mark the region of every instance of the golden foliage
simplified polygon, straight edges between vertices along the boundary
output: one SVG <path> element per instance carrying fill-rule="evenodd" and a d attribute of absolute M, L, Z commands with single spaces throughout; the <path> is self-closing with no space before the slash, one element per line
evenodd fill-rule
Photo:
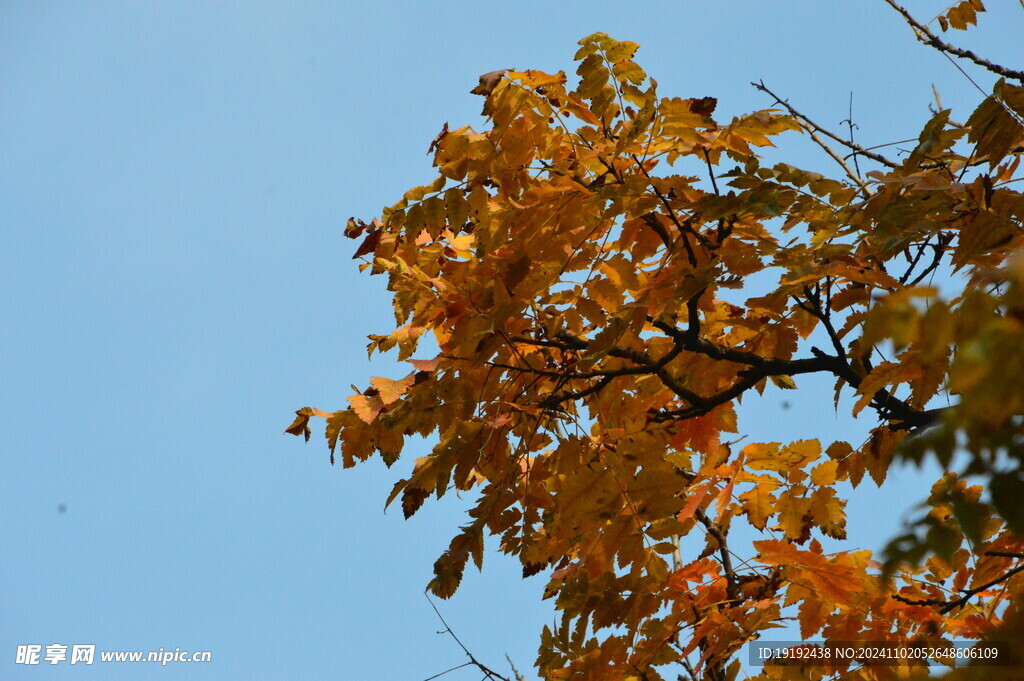
<path fill-rule="evenodd" d="M 436 563 L 430 589 L 444 599 L 455 593 L 468 559 L 481 567 L 485 535 L 522 561 L 524 576 L 544 572 L 563 624 L 543 632 L 538 667 L 545 678 L 658 679 L 658 668 L 689 659 L 690 673 L 708 679 L 733 678 L 738 648 L 795 615 L 803 635 L 844 641 L 992 636 L 1002 631 L 1006 604 L 1024 598 L 1024 580 L 1008 574 L 1024 557 L 1021 462 L 1024 437 L 1024 198 L 1016 188 L 1024 89 L 1002 82 L 961 127 L 943 110 L 925 124 L 914 153 L 867 173 L 862 186 L 781 164 L 766 167 L 756 151 L 810 125 L 790 110 L 765 109 L 727 121 L 716 120 L 714 98 L 664 98 L 634 59 L 639 46 L 598 33 L 581 41 L 574 88 L 563 73 L 504 70 L 483 75 L 475 92 L 486 98 L 487 131 L 445 128 L 431 146 L 438 177 L 412 190 L 370 224 L 351 219 L 345 234 L 362 240 L 355 254 L 372 274 L 387 276 L 397 328 L 371 338 L 369 352 L 394 350 L 415 369 L 402 379 L 375 378 L 337 413 L 301 409 L 288 432 L 309 437 L 309 419 L 325 416 L 332 455 L 339 442 L 346 468 L 377 453 L 392 465 L 409 435 L 433 435 L 437 444 L 392 491 L 408 518 L 432 495 L 475 489 L 470 519 Z M 965 472 L 988 480 L 988 495 L 951 474 L 935 486 L 926 517 L 891 545 L 884 571 L 861 549 L 826 554 L 817 538 L 845 539 L 845 496 L 868 475 L 880 485 L 894 459 L 936 455 L 947 466 L 959 447 L 969 459 Z M 826 373 L 855 394 L 852 414 L 870 414 L 877 422 L 865 444 L 751 443 L 736 451 L 722 436 L 738 430 L 735 406 L 750 391 L 799 390 L 804 374 Z M 944 27 L 972 24 L 981 2 L 960 2 L 939 18 Z M 766 535 L 746 550 L 728 543 L 729 528 L 743 521 Z M 704 552 L 674 559 L 679 536 L 703 536 Z M 425 333 L 440 347 L 433 359 L 412 359 Z M 770 271 L 778 284 L 752 291 L 747 278 Z M 868 666 L 855 678 L 888 678 L 886 668 Z M 743 305 L 722 297 L 729 288 L 749 294 Z M 936 272 L 949 281 L 941 288 L 924 286 Z M 773 678 L 796 678 L 788 668 L 764 673 Z"/>

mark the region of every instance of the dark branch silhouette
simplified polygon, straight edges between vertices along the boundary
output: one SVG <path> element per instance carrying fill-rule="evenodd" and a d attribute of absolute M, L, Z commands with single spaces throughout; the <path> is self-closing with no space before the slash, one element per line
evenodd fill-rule
<path fill-rule="evenodd" d="M 1024 71 L 1019 71 L 996 64 L 983 58 L 971 51 L 956 47 L 945 42 L 933 33 L 925 26 L 919 22 L 903 7 L 892 0 L 883 0 L 895 10 L 902 15 L 905 20 L 915 31 L 915 36 L 919 41 L 944 53 L 969 60 L 995 74 L 1024 83 Z"/>

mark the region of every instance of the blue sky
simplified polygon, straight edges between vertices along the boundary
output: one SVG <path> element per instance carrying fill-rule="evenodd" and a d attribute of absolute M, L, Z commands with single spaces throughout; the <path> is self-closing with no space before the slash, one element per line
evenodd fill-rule
<path fill-rule="evenodd" d="M 572 71 L 576 40 L 597 30 L 642 43 L 638 60 L 669 96 L 717 96 L 721 117 L 771 105 L 747 83 L 760 78 L 822 124 L 839 127 L 853 91 L 858 138 L 870 145 L 916 136 L 936 87 L 961 121 L 980 94 L 947 60 L 922 46 L 882 0 L 847 3 L 729 1 L 725 2 L 396 3 L 0 2 L 0 454 L 5 511 L 0 518 L 0 678 L 205 679 L 374 678 L 416 681 L 466 661 L 421 594 L 434 562 L 460 520 L 458 498 L 427 505 L 411 522 L 381 508 L 396 474 L 376 462 L 348 471 L 328 466 L 326 446 L 281 434 L 295 408 L 310 405 L 332 410 L 371 375 L 396 375 L 392 357 L 365 359 L 365 335 L 386 331 L 393 322 L 383 281 L 359 275 L 341 229 L 350 214 L 369 219 L 409 188 L 432 178 L 426 148 L 443 123 L 480 125 L 480 99 L 469 94 L 480 73 L 506 67 Z M 505 671 L 505 653 L 528 672 L 551 604 L 539 600 L 544 578 L 521 581 L 515 563 L 489 552 L 483 575 L 468 571 L 461 593 L 439 607 L 477 657 Z M 807 381 L 786 410 L 774 399 L 746 404 L 742 425 L 753 441 L 816 437 L 860 441 L 871 424 L 834 415 L 829 381 Z M 212 664 L 14 665 L 17 644 L 94 643 L 99 650 L 209 649 Z M 882 491 L 862 487 L 850 510 L 850 540 L 874 549 L 895 532 L 908 501 L 929 483 L 904 470 Z M 995 3 L 1007 13 L 982 17 L 981 31 L 952 38 L 1005 63 L 1021 62 L 1021 13 L 1012 2 Z M 825 170 L 829 161 L 803 140 L 790 136 L 793 163 Z M 947 3 L 908 3 L 925 20 Z M 986 91 L 993 81 L 982 71 L 967 69 Z M 476 679 L 465 669 L 446 678 Z"/>

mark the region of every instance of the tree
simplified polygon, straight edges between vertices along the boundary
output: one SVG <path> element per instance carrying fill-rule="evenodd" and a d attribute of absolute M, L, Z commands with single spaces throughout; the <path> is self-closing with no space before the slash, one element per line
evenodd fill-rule
<path fill-rule="evenodd" d="M 1000 75 L 999 83 L 962 124 L 940 109 L 925 123 L 910 154 L 891 158 L 822 128 L 759 82 L 775 107 L 718 123 L 714 98 L 665 98 L 633 58 L 639 46 L 598 33 L 581 40 L 574 90 L 563 72 L 498 71 L 479 79 L 489 129 L 444 128 L 431 145 L 437 180 L 411 190 L 373 222 L 348 221 L 362 269 L 389 277 L 397 329 L 370 337 L 369 353 L 394 350 L 412 369 L 403 379 L 375 378 L 336 412 L 302 408 L 288 431 L 309 438 L 311 417 L 324 417 L 332 464 L 338 449 L 345 468 L 378 454 L 390 467 L 410 435 L 435 436 L 437 444 L 391 492 L 409 518 L 431 497 L 454 489 L 476 493 L 467 521 L 435 564 L 431 593 L 450 598 L 470 560 L 481 567 L 485 534 L 522 562 L 524 578 L 544 571 L 562 624 L 543 630 L 537 667 L 544 678 L 659 679 L 666 673 L 717 681 L 738 676 L 740 647 L 795 616 L 803 639 L 888 642 L 1018 639 L 1024 636 L 1024 388 L 1024 196 L 1015 190 L 1024 135 L 1024 74 L 953 46 L 890 0 L 928 46 Z M 876 421 L 866 442 L 740 443 L 736 404 L 751 394 L 794 389 L 811 373 L 835 378 L 835 403 Z M 880 486 L 894 461 L 936 458 L 947 470 L 926 501 L 929 510 L 875 562 L 866 550 L 825 551 L 821 541 L 845 538 L 845 493 L 870 479 Z M 789 130 L 807 135 L 835 160 L 843 175 L 833 179 L 783 163 L 766 165 L 758 152 Z M 890 678 L 925 671 L 834 659 L 822 666 L 765 666 L 762 678 Z M 965 0 L 937 17 L 941 30 L 967 28 L 984 9 L 980 0 Z M 730 530 L 742 522 L 763 534 L 748 547 L 730 544 Z M 413 358 L 423 335 L 430 333 L 439 350 L 431 359 Z M 702 534 L 704 550 L 683 556 L 679 537 Z M 1001 650 L 1014 674 L 1022 674 L 1021 651 Z M 755 290 L 751 276 L 777 274 L 777 283 Z"/>

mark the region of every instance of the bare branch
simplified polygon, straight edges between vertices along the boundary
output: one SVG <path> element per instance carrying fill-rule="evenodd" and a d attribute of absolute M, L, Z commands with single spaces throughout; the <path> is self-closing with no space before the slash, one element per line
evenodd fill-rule
<path fill-rule="evenodd" d="M 516 681 L 526 681 L 524 677 L 518 671 L 515 666 L 508 654 L 506 654 L 506 658 L 511 668 Z"/>
<path fill-rule="evenodd" d="M 851 90 L 849 100 L 849 109 L 848 118 L 843 122 L 847 124 L 849 129 L 849 143 L 854 145 L 854 129 L 858 127 L 853 121 L 853 93 Z M 861 173 L 859 168 L 859 164 L 857 160 L 857 152 L 853 152 L 854 168 L 858 177 L 860 177 Z"/>
<path fill-rule="evenodd" d="M 776 103 L 782 105 L 790 114 L 815 130 L 827 136 L 858 154 L 891 168 L 897 168 L 898 164 L 879 154 L 873 152 L 866 148 L 847 140 L 815 123 L 765 86 L 763 82 L 751 83 L 752 86 L 774 98 Z"/>
<path fill-rule="evenodd" d="M 932 261 L 921 273 L 910 282 L 909 286 L 915 286 L 922 281 L 938 267 L 941 262 L 942 255 L 946 252 L 946 246 L 952 241 L 953 237 L 952 233 L 941 233 L 939 237 L 939 243 L 933 245 L 934 253 Z"/>
<path fill-rule="evenodd" d="M 905 21 L 915 30 L 915 36 L 919 41 L 944 53 L 969 60 L 995 74 L 1024 83 L 1024 72 L 1011 69 L 994 63 L 981 57 L 974 52 L 953 46 L 940 39 L 925 26 L 918 22 L 908 11 L 893 0 L 883 0 L 904 17 Z"/>
<path fill-rule="evenodd" d="M 860 188 L 862 195 L 866 198 L 870 198 L 872 194 L 867 186 L 863 181 L 849 166 L 838 153 L 834 150 L 818 136 L 814 128 L 806 123 L 801 123 L 813 141 L 819 145 L 830 157 L 837 162 L 851 180 Z"/>
<path fill-rule="evenodd" d="M 447 633 L 452 637 L 469 658 L 470 662 L 466 665 L 471 664 L 475 666 L 485 675 L 484 679 L 498 679 L 501 681 L 510 681 L 508 678 L 494 671 L 476 659 L 452 630 L 430 598 L 428 594 L 423 593 L 431 607 L 445 628 L 444 630 L 438 633 Z M 436 676 L 430 678 L 438 678 Z M 456 667 L 455 669 L 462 667 Z"/>
<path fill-rule="evenodd" d="M 474 664 L 471 662 L 468 662 L 452 667 L 444 671 L 426 678 L 422 681 L 432 681 L 445 675 L 449 673 L 468 666 L 472 666 Z"/>

